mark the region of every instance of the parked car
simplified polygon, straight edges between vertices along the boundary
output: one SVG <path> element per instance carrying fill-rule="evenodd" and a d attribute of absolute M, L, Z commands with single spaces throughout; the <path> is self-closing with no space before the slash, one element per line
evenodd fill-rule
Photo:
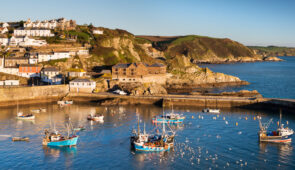
<path fill-rule="evenodd" d="M 127 95 L 127 93 L 122 90 L 116 89 L 118 90 L 113 91 L 113 93 L 121 95 Z"/>

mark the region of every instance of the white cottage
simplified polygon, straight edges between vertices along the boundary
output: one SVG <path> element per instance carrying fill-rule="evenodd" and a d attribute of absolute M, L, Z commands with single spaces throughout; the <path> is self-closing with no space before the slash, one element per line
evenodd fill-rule
<path fill-rule="evenodd" d="M 92 93 L 93 91 L 96 87 L 96 82 L 89 79 L 83 79 L 80 78 L 70 81 L 69 88 L 70 86 L 70 91 L 72 92 L 76 92 L 78 93 L 83 92 L 88 93 Z"/>
<path fill-rule="evenodd" d="M 53 34 L 52 34 L 50 29 L 36 28 L 17 28 L 19 29 L 14 29 L 14 36 L 29 36 L 46 37 L 51 37 L 55 35 Z"/>
<path fill-rule="evenodd" d="M 57 68 L 53 67 L 46 67 L 48 68 L 43 68 L 41 72 L 41 80 L 44 82 L 52 84 L 61 84 L 62 82 L 62 75 L 60 75 L 59 70 Z"/>

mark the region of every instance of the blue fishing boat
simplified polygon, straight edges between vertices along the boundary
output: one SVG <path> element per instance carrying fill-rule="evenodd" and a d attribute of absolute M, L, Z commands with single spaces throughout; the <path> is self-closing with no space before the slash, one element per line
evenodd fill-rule
<path fill-rule="evenodd" d="M 67 136 L 63 136 L 60 134 L 55 130 L 54 132 L 50 132 L 47 130 L 45 130 L 45 138 L 44 136 L 42 144 L 48 146 L 75 146 L 77 143 L 79 136 L 78 136 L 74 134 L 70 135 L 69 125 L 67 125 L 68 130 L 68 134 Z"/>

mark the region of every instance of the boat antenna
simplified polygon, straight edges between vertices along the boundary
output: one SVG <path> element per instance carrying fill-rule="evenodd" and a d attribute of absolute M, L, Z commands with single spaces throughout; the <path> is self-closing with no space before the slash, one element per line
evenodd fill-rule
<path fill-rule="evenodd" d="M 67 124 L 67 132 L 68 130 L 67 138 L 69 138 L 69 132 L 70 134 L 69 129 L 69 124 Z"/>
<path fill-rule="evenodd" d="M 146 134 L 145 125 L 145 121 L 144 124 L 144 136 Z"/>
<path fill-rule="evenodd" d="M 138 117 L 138 136 L 140 133 L 139 120 L 139 114 Z"/>
<path fill-rule="evenodd" d="M 281 123 L 282 117 L 282 109 L 280 109 L 280 118 L 279 127 L 283 126 L 282 125 Z"/>

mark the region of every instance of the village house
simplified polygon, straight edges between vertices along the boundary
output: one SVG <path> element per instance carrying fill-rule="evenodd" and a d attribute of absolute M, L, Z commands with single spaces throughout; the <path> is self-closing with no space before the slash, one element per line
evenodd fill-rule
<path fill-rule="evenodd" d="M 8 32 L 8 31 L 7 27 L 0 27 L 0 34 L 4 34 Z"/>
<path fill-rule="evenodd" d="M 86 71 L 85 71 L 82 69 L 72 69 L 72 70 L 68 72 L 68 76 L 71 77 L 85 77 L 86 75 Z"/>
<path fill-rule="evenodd" d="M 30 78 L 31 77 L 40 77 L 41 67 L 42 66 L 30 64 L 21 64 L 19 67 L 19 76 L 24 77 Z"/>
<path fill-rule="evenodd" d="M 53 34 L 52 34 L 50 29 L 40 28 L 17 28 L 19 29 L 14 29 L 14 36 L 24 36 L 41 37 L 51 37 L 55 35 Z"/>
<path fill-rule="evenodd" d="M 37 53 L 38 58 L 38 62 L 44 62 L 52 60 L 62 59 L 66 58 L 70 58 L 70 54 L 69 51 L 60 51 L 58 52 L 53 52 L 41 53 Z"/>
<path fill-rule="evenodd" d="M 0 86 L 19 86 L 19 80 L 3 80 L 5 81 L 0 81 Z"/>
<path fill-rule="evenodd" d="M 0 23 L 0 27 L 5 27 L 5 28 L 9 27 L 9 24 L 5 22 L 4 23 Z"/>
<path fill-rule="evenodd" d="M 53 67 L 46 67 L 48 68 L 43 68 L 41 72 L 41 80 L 44 82 L 51 84 L 61 84 L 62 82 L 62 76 L 57 68 Z"/>
<path fill-rule="evenodd" d="M 94 34 L 98 34 L 99 35 L 103 34 L 103 30 L 97 29 L 93 29 L 92 32 Z"/>
<path fill-rule="evenodd" d="M 112 78 L 113 80 L 117 80 L 120 82 L 139 82 L 143 83 L 146 82 L 165 83 L 166 79 L 166 66 L 162 64 L 157 63 L 155 64 L 149 65 L 145 63 L 131 63 L 127 64 L 117 64 L 112 67 Z"/>
<path fill-rule="evenodd" d="M 4 67 L 6 68 L 17 67 L 22 64 L 29 64 L 29 59 L 25 57 L 5 57 L 4 60 Z"/>
<path fill-rule="evenodd" d="M 70 81 L 69 85 L 70 89 L 71 92 L 75 92 L 80 93 L 78 92 L 92 93 L 93 91 L 96 87 L 96 82 L 89 79 L 85 79 L 77 78 L 77 79 Z"/>

